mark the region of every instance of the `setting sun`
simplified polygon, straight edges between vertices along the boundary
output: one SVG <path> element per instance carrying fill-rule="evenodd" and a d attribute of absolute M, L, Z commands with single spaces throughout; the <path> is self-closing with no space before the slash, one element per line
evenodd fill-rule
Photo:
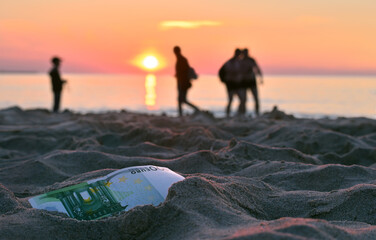
<path fill-rule="evenodd" d="M 151 70 L 156 68 L 157 66 L 158 68 L 159 62 L 156 57 L 152 56 L 148 56 L 146 57 L 145 57 L 142 63 L 144 67 Z"/>
<path fill-rule="evenodd" d="M 166 66 L 166 61 L 164 56 L 154 49 L 147 49 L 142 53 L 141 53 L 133 58 L 131 61 L 132 65 L 136 66 L 141 69 L 145 70 L 148 72 L 155 72 L 165 68 Z"/>

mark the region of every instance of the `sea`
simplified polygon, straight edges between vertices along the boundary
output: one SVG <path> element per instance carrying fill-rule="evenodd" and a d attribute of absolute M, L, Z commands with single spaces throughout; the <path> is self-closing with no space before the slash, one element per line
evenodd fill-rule
<path fill-rule="evenodd" d="M 274 106 L 288 114 L 292 114 L 298 117 L 316 118 L 357 117 L 376 118 L 376 76 L 353 76 L 297 75 L 265 75 L 263 79 L 263 84 L 258 84 L 261 112 L 271 111 Z M 111 74 L 64 74 L 63 78 L 68 81 L 63 90 L 61 109 L 84 113 L 94 113 L 123 110 L 143 113 L 177 115 L 177 94 L 176 79 L 171 75 L 147 74 L 143 75 Z M 0 109 L 17 106 L 23 109 L 51 109 L 53 96 L 51 90 L 51 83 L 48 75 L 44 73 L 1 73 L 0 78 Z M 188 100 L 203 110 L 210 111 L 217 117 L 223 117 L 225 107 L 227 103 L 227 95 L 225 87 L 216 75 L 201 75 L 198 79 L 192 81 L 192 87 L 188 93 Z M 254 116 L 254 101 L 250 90 L 247 96 L 247 112 L 248 116 Z M 232 104 L 232 113 L 235 114 L 239 103 L 236 98 Z M 188 114 L 193 111 L 186 105 L 183 110 Z"/>

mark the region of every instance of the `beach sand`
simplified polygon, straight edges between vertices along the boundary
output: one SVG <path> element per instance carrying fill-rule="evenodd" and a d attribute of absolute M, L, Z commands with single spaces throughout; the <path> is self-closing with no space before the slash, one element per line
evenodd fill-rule
<path fill-rule="evenodd" d="M 14 107 L 0 110 L 0 239 L 307 239 L 376 239 L 376 120 L 361 118 L 316 119 L 297 119 L 276 109 L 256 119 L 248 118 L 217 119 L 208 113 L 199 113 L 181 118 L 133 113 L 125 111 L 99 114 L 80 114 L 67 111 L 56 115 L 44 109 L 26 110 Z M 139 206 L 129 211 L 98 220 L 84 221 L 73 219 L 61 213 L 33 209 L 28 202 L 29 197 L 106 175 L 115 170 L 138 165 L 153 165 L 166 167 L 184 176 L 185 180 L 174 184 L 170 189 L 166 200 L 158 206 Z"/>

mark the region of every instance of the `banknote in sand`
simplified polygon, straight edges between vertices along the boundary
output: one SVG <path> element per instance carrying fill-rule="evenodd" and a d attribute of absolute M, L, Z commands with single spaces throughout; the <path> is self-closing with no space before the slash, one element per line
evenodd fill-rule
<path fill-rule="evenodd" d="M 129 210 L 136 206 L 150 204 L 157 205 L 164 201 L 167 195 L 169 187 L 174 183 L 184 179 L 185 178 L 167 168 L 148 165 L 149 166 L 140 166 L 121 169 L 113 172 L 107 176 L 60 189 L 30 198 L 29 201 L 33 208 L 55 211 L 65 213 L 71 217 L 81 220 L 88 220 L 97 219 L 112 215 L 117 212 Z"/>

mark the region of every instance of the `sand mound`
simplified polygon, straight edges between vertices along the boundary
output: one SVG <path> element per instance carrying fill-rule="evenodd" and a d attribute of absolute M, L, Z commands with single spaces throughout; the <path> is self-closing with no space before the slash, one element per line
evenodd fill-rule
<path fill-rule="evenodd" d="M 67 111 L 60 114 L 54 114 L 44 110 L 25 110 L 15 107 L 0 111 L 0 236 L 4 239 L 238 239 L 302 239 L 306 238 L 325 239 L 376 239 L 376 209 L 376 120 L 362 118 L 341 119 L 297 119 L 276 109 L 258 118 L 216 119 L 208 112 L 180 118 L 123 112 L 83 115 Z M 79 221 L 59 213 L 32 209 L 27 200 L 32 196 L 103 176 L 117 169 L 147 164 L 167 167 L 183 175 L 186 179 L 173 185 L 170 189 L 166 200 L 158 206 L 140 206 L 112 217 L 90 221 Z"/>

